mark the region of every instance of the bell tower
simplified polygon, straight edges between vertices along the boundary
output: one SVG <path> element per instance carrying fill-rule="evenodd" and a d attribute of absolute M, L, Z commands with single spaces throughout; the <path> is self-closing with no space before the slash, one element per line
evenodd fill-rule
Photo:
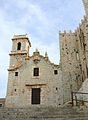
<path fill-rule="evenodd" d="M 6 99 L 5 106 L 10 106 L 12 104 L 14 106 L 15 99 L 18 100 L 19 96 L 20 98 L 19 91 L 21 91 L 20 84 L 22 84 L 18 82 L 21 78 L 19 77 L 21 72 L 20 73 L 20 68 L 24 63 L 27 57 L 28 59 L 29 55 L 29 50 L 31 46 L 31 43 L 30 42 L 27 34 L 23 35 L 14 35 L 12 39 L 12 50 L 10 54 L 9 53 L 10 57 L 10 63 L 8 71 L 8 81 L 7 90 Z"/>
<path fill-rule="evenodd" d="M 31 46 L 31 43 L 30 42 L 27 34 L 23 35 L 14 35 L 12 39 L 12 50 L 10 54 L 10 64 L 9 69 L 13 69 L 21 64 L 23 63 L 21 62 L 23 62 L 25 58 L 29 56 L 29 50 Z"/>
<path fill-rule="evenodd" d="M 86 14 L 88 17 L 88 0 L 82 0 L 83 2 Z"/>

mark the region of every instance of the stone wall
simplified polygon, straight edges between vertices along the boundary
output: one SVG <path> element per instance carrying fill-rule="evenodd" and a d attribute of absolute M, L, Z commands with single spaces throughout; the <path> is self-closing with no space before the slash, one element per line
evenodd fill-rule
<path fill-rule="evenodd" d="M 63 84 L 63 92 L 64 102 L 66 102 L 70 100 L 71 96 L 71 92 L 73 91 L 77 91 L 78 89 L 78 84 L 82 84 L 80 83 L 79 82 L 80 77 L 81 79 L 80 75 L 78 81 L 76 79 L 76 75 L 77 77 L 80 73 L 80 70 L 78 66 L 78 56 L 76 54 L 76 40 L 75 33 L 67 33 L 63 32 L 65 33 L 60 33 L 60 47 L 61 55 L 60 53 L 61 59 L 62 74 Z"/>
<path fill-rule="evenodd" d="M 73 34 L 70 30 L 70 33 L 66 33 L 66 31 L 64 31 L 64 33 L 59 32 L 60 38 L 60 47 L 61 55 L 60 53 L 61 58 L 62 74 L 64 90 L 63 89 L 64 93 L 64 102 L 66 102 L 71 99 L 71 92 L 74 91 L 78 91 L 80 88 L 85 79 L 87 78 L 88 74 L 88 19 L 85 15 L 84 18 L 79 25 L 79 27 L 77 27 L 77 31 L 76 29 L 74 33 Z"/>

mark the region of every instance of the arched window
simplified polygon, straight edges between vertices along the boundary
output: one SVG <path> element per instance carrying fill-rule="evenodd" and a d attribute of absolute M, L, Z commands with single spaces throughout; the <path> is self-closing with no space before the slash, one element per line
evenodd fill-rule
<path fill-rule="evenodd" d="M 21 43 L 19 42 L 17 46 L 17 50 L 21 50 Z"/>

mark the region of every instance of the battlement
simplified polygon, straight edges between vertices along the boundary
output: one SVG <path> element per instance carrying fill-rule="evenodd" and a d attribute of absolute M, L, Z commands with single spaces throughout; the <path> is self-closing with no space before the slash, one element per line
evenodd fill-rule
<path fill-rule="evenodd" d="M 87 20 L 87 16 L 84 16 L 83 20 L 82 18 L 81 21 L 78 26 L 76 30 L 75 29 L 75 33 L 79 33 L 81 29 L 82 30 L 83 29 Z"/>
<path fill-rule="evenodd" d="M 84 18 L 80 20 L 82 21 L 79 23 L 79 27 L 84 23 L 87 18 L 88 17 L 84 15 Z"/>
<path fill-rule="evenodd" d="M 59 31 L 59 35 L 63 37 L 66 36 L 73 36 L 74 35 L 74 31 L 73 33 L 71 29 L 68 34 L 65 29 L 64 32 Z"/>
<path fill-rule="evenodd" d="M 84 25 L 85 21 L 87 20 L 87 16 L 84 16 L 84 18 L 80 20 L 82 21 L 80 22 L 78 27 L 77 28 L 76 30 L 75 28 L 75 32 L 71 32 L 73 31 L 71 30 L 68 32 L 67 33 L 65 29 L 64 32 L 59 31 L 59 35 L 64 37 L 65 36 L 72 36 L 79 31 L 82 25 Z"/>

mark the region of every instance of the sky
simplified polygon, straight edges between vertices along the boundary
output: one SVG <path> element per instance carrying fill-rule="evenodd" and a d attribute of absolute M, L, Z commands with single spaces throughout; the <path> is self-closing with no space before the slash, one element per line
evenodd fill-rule
<path fill-rule="evenodd" d="M 9 54 L 12 48 L 12 42 L 11 40 L 14 34 L 16 35 L 25 34 L 27 33 L 29 37 L 32 46 L 30 49 L 30 54 L 31 56 L 33 52 L 37 47 L 41 55 L 44 55 L 47 50 L 49 58 L 52 63 L 59 64 L 60 57 L 59 38 L 59 30 L 61 30 L 63 32 L 65 29 L 68 33 L 70 29 L 74 32 L 75 28 L 76 29 L 84 15 L 85 15 L 85 13 L 83 5 L 82 0 L 0 0 L 0 97 L 2 98 L 6 96 L 7 85 L 8 77 L 8 73 L 7 69 L 9 68 L 9 61 L 10 59 Z"/>

